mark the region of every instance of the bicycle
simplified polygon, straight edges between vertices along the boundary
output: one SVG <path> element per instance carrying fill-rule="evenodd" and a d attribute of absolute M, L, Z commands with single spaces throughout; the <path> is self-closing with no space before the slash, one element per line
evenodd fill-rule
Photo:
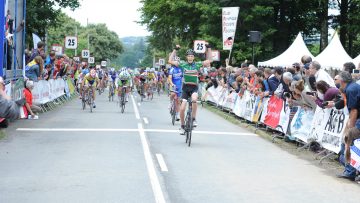
<path fill-rule="evenodd" d="M 99 86 L 98 90 L 100 96 L 105 90 L 104 83 L 101 79 L 100 81 L 100 88 Z"/>
<path fill-rule="evenodd" d="M 119 99 L 120 102 L 119 103 L 121 109 L 121 113 L 124 113 L 126 102 L 125 95 L 126 97 L 126 91 L 127 87 L 125 86 L 123 86 L 121 90 L 120 96 Z"/>
<path fill-rule="evenodd" d="M 88 87 L 85 87 L 83 88 L 84 90 L 82 90 L 87 92 L 83 93 L 82 100 L 82 109 L 85 110 L 86 106 L 86 104 L 89 105 L 91 114 L 93 111 L 93 92 L 92 88 Z M 85 90 L 86 88 L 88 90 Z"/>
<path fill-rule="evenodd" d="M 145 97 L 144 92 L 145 87 L 144 86 L 144 82 L 141 81 L 140 83 L 139 92 L 141 100 L 142 103 L 144 98 Z"/>
<path fill-rule="evenodd" d="M 154 87 L 155 89 L 154 84 L 155 83 L 151 83 L 148 88 L 147 95 L 148 95 L 148 99 L 153 100 L 154 92 Z"/>
<path fill-rule="evenodd" d="M 178 99 L 176 95 L 175 96 L 175 97 L 172 101 L 170 110 L 171 120 L 172 118 L 172 123 L 174 126 L 176 119 L 176 112 L 177 114 L 176 109 L 176 103 Z M 176 94 L 179 92 L 172 90 L 171 90 L 170 91 Z"/>
<path fill-rule="evenodd" d="M 114 84 L 113 82 L 112 82 L 109 87 L 109 102 L 114 100 L 115 91 Z"/>
<path fill-rule="evenodd" d="M 187 99 L 188 107 L 188 108 L 185 119 L 185 128 L 186 142 L 190 148 L 192 136 L 193 125 L 192 110 L 192 104 L 193 102 L 191 97 Z"/>

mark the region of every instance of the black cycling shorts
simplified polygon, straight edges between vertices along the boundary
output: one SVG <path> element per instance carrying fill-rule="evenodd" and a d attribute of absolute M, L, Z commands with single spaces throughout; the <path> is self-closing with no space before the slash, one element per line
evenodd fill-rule
<path fill-rule="evenodd" d="M 181 98 L 187 100 L 191 97 L 193 93 L 197 93 L 198 91 L 198 85 L 194 85 L 184 84 L 182 88 L 182 93 Z"/>

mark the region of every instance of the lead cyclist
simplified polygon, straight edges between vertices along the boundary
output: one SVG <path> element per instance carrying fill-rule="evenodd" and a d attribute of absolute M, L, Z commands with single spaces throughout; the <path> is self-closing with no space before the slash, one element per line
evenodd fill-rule
<path fill-rule="evenodd" d="M 198 77 L 200 68 L 204 66 L 207 67 L 212 63 L 211 56 L 211 49 L 208 43 L 206 43 L 207 50 L 206 51 L 207 60 L 200 62 L 194 62 L 195 56 L 195 52 L 191 49 L 187 50 L 186 55 L 186 62 L 179 62 L 175 60 L 176 52 L 181 48 L 177 44 L 169 58 L 168 63 L 175 66 L 180 67 L 183 72 L 184 76 L 184 84 L 182 88 L 182 97 L 183 101 L 180 108 L 181 132 L 180 134 L 185 135 L 185 111 L 188 99 L 191 98 L 192 100 L 192 107 L 193 127 L 197 127 L 196 115 L 197 111 L 198 90 L 199 82 Z"/>

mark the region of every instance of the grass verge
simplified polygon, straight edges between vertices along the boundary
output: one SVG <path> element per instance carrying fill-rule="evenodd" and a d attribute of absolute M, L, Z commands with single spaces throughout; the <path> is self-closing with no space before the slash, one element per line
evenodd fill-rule
<path fill-rule="evenodd" d="M 3 129 L 2 131 L 0 128 L 0 140 L 1 140 L 5 137 L 5 133 Z"/>

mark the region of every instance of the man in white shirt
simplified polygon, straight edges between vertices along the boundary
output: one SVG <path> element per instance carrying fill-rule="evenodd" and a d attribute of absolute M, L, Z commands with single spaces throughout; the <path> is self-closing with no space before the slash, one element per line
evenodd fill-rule
<path fill-rule="evenodd" d="M 331 88 L 332 87 L 336 87 L 333 78 L 323 69 L 321 69 L 321 65 L 316 61 L 312 61 L 310 65 L 310 74 L 314 76 L 315 76 L 316 82 L 318 82 L 322 80 L 329 84 Z"/>

